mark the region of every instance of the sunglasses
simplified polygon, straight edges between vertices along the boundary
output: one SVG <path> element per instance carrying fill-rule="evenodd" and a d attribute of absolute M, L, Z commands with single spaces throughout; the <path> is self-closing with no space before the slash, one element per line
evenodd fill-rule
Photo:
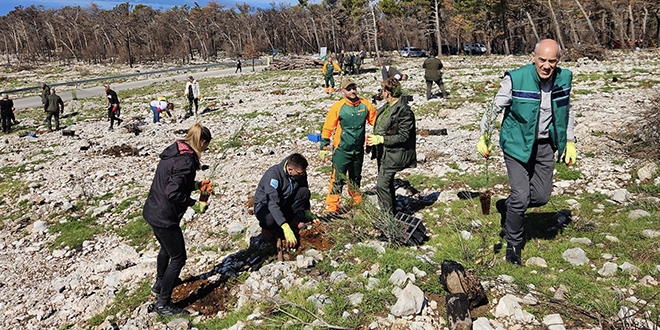
<path fill-rule="evenodd" d="M 354 85 L 350 85 L 345 88 L 344 89 L 348 91 L 355 90 L 357 90 L 357 87 Z"/>

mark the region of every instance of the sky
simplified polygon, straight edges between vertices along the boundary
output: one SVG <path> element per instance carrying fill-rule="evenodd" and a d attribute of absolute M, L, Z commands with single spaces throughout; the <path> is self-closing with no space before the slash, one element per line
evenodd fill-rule
<path fill-rule="evenodd" d="M 110 9 L 117 5 L 127 1 L 113 0 L 98 0 L 94 1 L 88 0 L 44 0 L 34 1 L 12 0 L 0 0 L 0 17 L 5 15 L 19 5 L 26 7 L 33 5 L 42 5 L 46 8 L 60 8 L 66 6 L 75 6 L 88 7 L 92 1 L 104 9 Z M 237 3 L 247 3 L 254 7 L 269 8 L 272 1 L 277 4 L 286 3 L 293 5 L 298 4 L 298 0 L 217 0 L 218 3 L 226 5 L 228 7 L 233 7 Z M 194 6 L 195 1 L 187 0 L 149 0 L 146 2 L 128 1 L 133 5 L 138 4 L 143 4 L 148 5 L 155 9 L 167 9 L 177 5 L 182 5 L 187 4 L 190 6 Z M 205 6 L 208 0 L 200 0 L 196 2 L 201 6 Z M 311 4 L 318 1 L 310 1 Z"/>

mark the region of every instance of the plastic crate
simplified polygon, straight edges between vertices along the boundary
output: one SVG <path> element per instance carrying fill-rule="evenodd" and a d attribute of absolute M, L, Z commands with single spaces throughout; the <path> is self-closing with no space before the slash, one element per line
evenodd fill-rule
<path fill-rule="evenodd" d="M 308 134 L 307 136 L 309 141 L 316 142 L 320 142 L 321 140 L 321 134 Z"/>
<path fill-rule="evenodd" d="M 423 243 L 428 238 L 426 234 L 426 228 L 422 223 L 421 219 L 413 217 L 410 215 L 403 213 L 398 213 L 394 218 L 402 225 L 403 239 L 403 243 L 407 245 L 419 245 Z"/>

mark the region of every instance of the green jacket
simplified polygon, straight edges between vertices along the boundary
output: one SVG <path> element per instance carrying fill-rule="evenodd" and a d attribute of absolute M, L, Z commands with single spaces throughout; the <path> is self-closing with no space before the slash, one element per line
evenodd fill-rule
<path fill-rule="evenodd" d="M 334 149 L 341 149 L 347 152 L 357 152 L 361 153 L 364 151 L 365 135 L 365 127 L 367 123 L 373 126 L 377 113 L 377 111 L 369 101 L 361 98 L 354 103 L 344 98 L 332 105 L 328 113 L 322 131 L 322 137 L 320 147 L 321 150 L 327 150 L 331 142 L 329 138 L 333 137 L 333 142 Z"/>
<path fill-rule="evenodd" d="M 406 95 L 402 95 L 397 102 L 393 105 L 386 104 L 379 109 L 374 126 L 374 134 L 384 136 L 384 143 L 372 149 L 372 159 L 376 158 L 381 166 L 385 168 L 399 170 L 416 167 L 416 129 L 415 116 L 408 104 Z"/>
<path fill-rule="evenodd" d="M 442 74 L 440 70 L 444 67 L 442 63 L 437 57 L 429 57 L 423 62 L 423 67 L 425 70 L 425 80 L 436 81 L 442 79 Z"/>
<path fill-rule="evenodd" d="M 507 72 L 512 82 L 512 105 L 505 109 L 500 136 L 500 146 L 503 151 L 524 163 L 529 161 L 534 143 L 536 141 L 541 99 L 540 80 L 533 63 L 512 71 Z M 557 67 L 552 77 L 553 84 L 551 96 L 552 112 L 552 121 L 548 128 L 550 137 L 554 148 L 559 151 L 559 156 L 563 154 L 566 144 L 566 133 L 568 122 L 568 106 L 570 97 L 572 78 L 571 71 Z"/>
<path fill-rule="evenodd" d="M 64 107 L 64 104 L 62 100 L 59 95 L 53 94 L 52 94 L 47 96 L 46 107 L 46 111 L 49 112 L 58 112 L 63 111 Z"/>

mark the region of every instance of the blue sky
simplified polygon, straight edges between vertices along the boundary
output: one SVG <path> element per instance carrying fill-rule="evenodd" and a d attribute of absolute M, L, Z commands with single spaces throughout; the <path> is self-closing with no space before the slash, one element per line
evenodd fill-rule
<path fill-rule="evenodd" d="M 94 1 L 88 0 L 48 0 L 32 1 L 10 0 L 0 0 L 0 17 L 5 15 L 19 5 L 26 7 L 33 5 L 42 5 L 47 8 L 58 8 L 66 6 L 78 6 L 85 7 L 89 6 L 91 2 L 98 4 L 101 8 L 110 9 L 116 5 L 127 1 L 111 0 L 98 0 Z M 232 7 L 237 3 L 241 3 L 245 2 L 255 7 L 270 8 L 270 3 L 274 2 L 277 4 L 284 3 L 288 3 L 293 5 L 298 4 L 298 0 L 242 0 L 238 1 L 226 0 L 217 0 L 217 3 L 224 4 L 228 7 Z M 146 2 L 140 2 L 128 1 L 134 5 L 140 3 L 151 6 L 156 9 L 167 9 L 177 5 L 182 5 L 187 4 L 193 7 L 195 1 L 183 0 L 150 0 Z M 208 0 L 201 0 L 196 2 L 201 6 L 205 6 Z M 310 3 L 315 3 L 320 1 L 310 1 Z"/>

